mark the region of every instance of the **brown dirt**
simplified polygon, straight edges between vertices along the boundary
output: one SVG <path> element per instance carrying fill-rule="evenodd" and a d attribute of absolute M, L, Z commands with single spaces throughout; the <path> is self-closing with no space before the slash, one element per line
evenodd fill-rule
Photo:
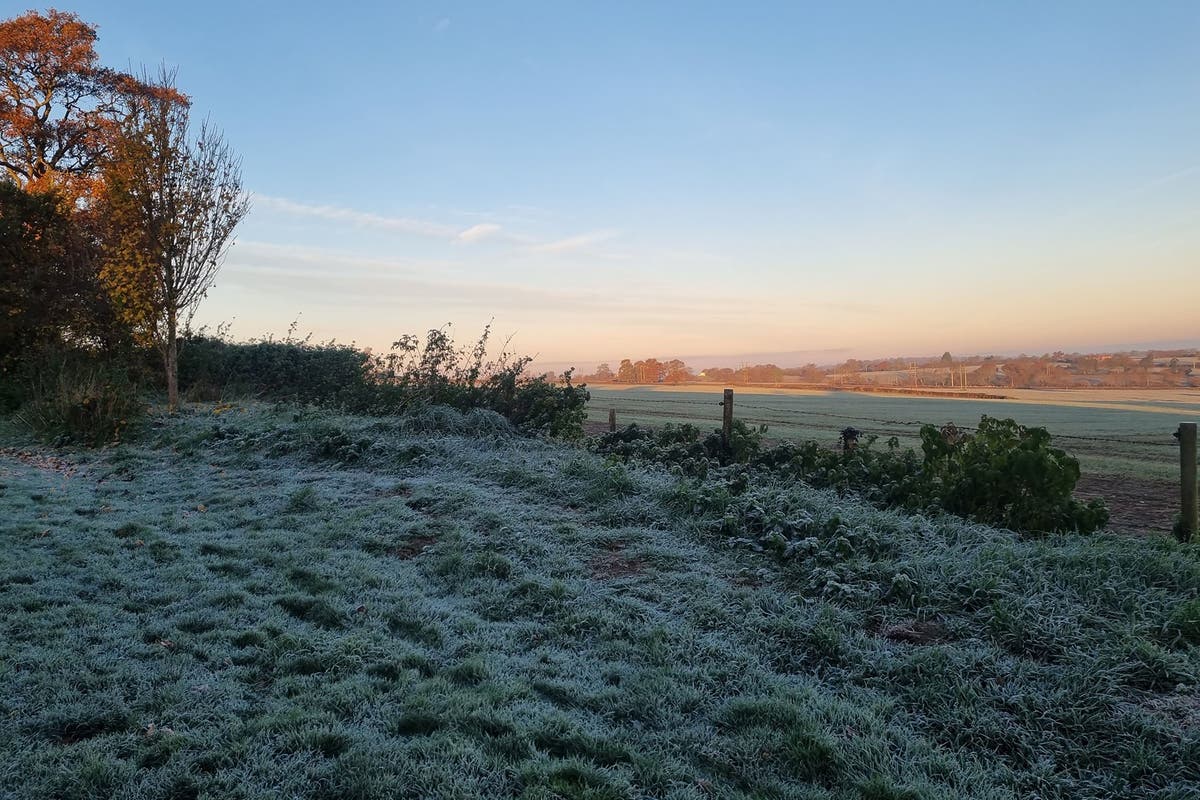
<path fill-rule="evenodd" d="M 1194 728 L 1200 726 L 1200 699 L 1190 692 L 1185 692 L 1155 698 L 1145 702 L 1142 706 L 1152 713 L 1161 716 L 1185 729 Z"/>
<path fill-rule="evenodd" d="M 430 536 L 420 536 L 407 541 L 389 551 L 391 555 L 404 560 L 413 558 L 423 553 L 428 548 L 437 543 L 437 538 Z"/>
<path fill-rule="evenodd" d="M 45 453 L 13 448 L 0 448 L 0 457 L 7 457 L 40 470 L 54 472 L 67 477 L 75 475 L 79 470 L 79 466 L 65 459 Z"/>
<path fill-rule="evenodd" d="M 584 421 L 584 432 L 585 436 L 595 436 L 609 431 L 608 423 L 604 421 Z"/>
<path fill-rule="evenodd" d="M 1105 475 L 1083 475 L 1076 486 L 1075 497 L 1084 500 L 1099 498 L 1105 500 L 1111 512 L 1109 527 L 1114 530 L 1143 533 L 1170 531 L 1179 506 L 1179 486 L 1167 480 Z"/>
<path fill-rule="evenodd" d="M 605 552 L 599 553 L 591 559 L 590 566 L 593 577 L 603 580 L 634 576 L 643 573 L 646 564 L 641 558 L 625 556 L 622 551 L 624 547 L 623 543 L 615 542 L 607 545 Z"/>

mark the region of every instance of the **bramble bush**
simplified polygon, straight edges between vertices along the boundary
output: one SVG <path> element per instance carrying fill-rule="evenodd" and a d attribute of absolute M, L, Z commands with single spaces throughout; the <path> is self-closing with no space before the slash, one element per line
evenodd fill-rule
<path fill-rule="evenodd" d="M 1079 461 L 1062 450 L 1051 445 L 1051 436 L 1044 428 L 1023 426 L 1010 419 L 1004 420 L 983 416 L 977 432 L 953 443 L 932 426 L 924 426 L 921 433 L 925 472 L 932 494 L 946 511 L 970 519 L 1002 525 L 1014 530 L 1054 531 L 1069 530 L 1091 532 L 1104 526 L 1110 517 L 1103 501 L 1095 500 L 1085 504 L 1073 499 L 1072 493 L 1080 476 Z"/>
<path fill-rule="evenodd" d="M 947 436 L 932 424 L 921 428 L 922 453 L 902 448 L 894 437 L 879 449 L 873 436 L 852 449 L 832 450 L 812 442 L 763 446 L 762 431 L 735 420 L 730 448 L 723 447 L 719 431 L 702 438 L 700 430 L 692 425 L 668 425 L 657 431 L 632 426 L 591 439 L 590 449 L 619 460 L 662 464 L 681 477 L 722 480 L 732 496 L 740 495 L 750 485 L 773 480 L 799 480 L 813 486 L 859 496 L 877 506 L 930 514 L 949 513 L 974 521 L 1029 532 L 1074 531 L 1089 533 L 1105 527 L 1110 514 L 1101 499 L 1082 503 L 1071 496 L 1080 475 L 1078 460 L 1053 445 L 1047 430 L 984 416 L 975 434 Z M 766 528 L 781 529 L 777 520 Z"/>

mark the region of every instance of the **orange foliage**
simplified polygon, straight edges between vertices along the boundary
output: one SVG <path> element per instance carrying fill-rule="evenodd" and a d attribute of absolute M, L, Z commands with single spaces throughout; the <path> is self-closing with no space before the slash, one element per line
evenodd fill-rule
<path fill-rule="evenodd" d="M 54 191 L 74 199 L 93 199 L 99 188 L 99 173 L 119 127 L 132 106 L 164 90 L 132 76 L 101 66 L 95 49 L 96 29 L 72 13 L 49 9 L 45 14 L 34 11 L 0 22 L 0 167 L 9 178 L 29 191 Z M 172 89 L 174 99 L 186 103 L 186 97 Z"/>

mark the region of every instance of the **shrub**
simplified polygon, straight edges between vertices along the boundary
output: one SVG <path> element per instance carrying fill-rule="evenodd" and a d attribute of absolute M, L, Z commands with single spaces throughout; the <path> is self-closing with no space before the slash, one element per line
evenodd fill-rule
<path fill-rule="evenodd" d="M 893 437 L 882 450 L 875 447 L 874 437 L 849 450 L 830 450 L 812 442 L 763 447 L 761 433 L 735 421 L 729 448 L 723 445 L 718 431 L 701 440 L 699 428 L 668 425 L 655 432 L 633 426 L 592 439 L 592 450 L 623 460 L 664 464 L 682 476 L 704 479 L 717 469 L 731 495 L 741 494 L 750 483 L 777 478 L 802 480 L 810 485 L 858 495 L 877 506 L 933 514 L 946 512 L 972 520 L 1022 531 L 1063 531 L 1094 532 L 1108 523 L 1108 511 L 1102 500 L 1081 503 L 1071 496 L 1080 474 L 1077 460 L 1052 444 L 1046 429 L 1024 427 L 1011 420 L 1000 420 L 984 416 L 975 435 L 947 437 L 933 425 L 922 428 L 922 454 L 901 447 Z M 729 469 L 730 465 L 745 465 L 743 469 Z"/>
<path fill-rule="evenodd" d="M 61 442 L 71 441 L 93 446 L 103 445 L 120 439 L 123 432 L 144 413 L 145 407 L 136 381 L 125 368 L 111 364 L 92 361 L 76 355 L 47 358 L 39 375 L 31 382 L 27 401 L 17 412 L 16 419 L 44 438 Z"/>
<path fill-rule="evenodd" d="M 740 420 L 734 420 L 729 447 L 724 446 L 720 431 L 713 431 L 702 439 L 700 428 L 690 424 L 667 424 L 657 431 L 632 424 L 623 429 L 602 434 L 590 441 L 590 448 L 596 452 L 626 461 L 644 461 L 668 465 L 679 474 L 703 478 L 712 470 L 730 464 L 752 462 L 760 457 L 762 435 L 766 428 L 752 429 Z"/>
<path fill-rule="evenodd" d="M 931 498 L 936 498 L 945 510 L 960 516 L 1017 530 L 1049 531 L 1072 530 L 1090 532 L 1104 526 L 1109 518 L 1102 500 L 1081 504 L 1071 496 L 1080 475 L 1079 461 L 1061 449 L 1051 446 L 1051 437 L 1044 428 L 1021 426 L 1011 419 L 1001 420 L 984 415 L 976 433 L 956 441 L 942 435 L 935 426 L 927 425 L 921 431 L 925 476 Z"/>

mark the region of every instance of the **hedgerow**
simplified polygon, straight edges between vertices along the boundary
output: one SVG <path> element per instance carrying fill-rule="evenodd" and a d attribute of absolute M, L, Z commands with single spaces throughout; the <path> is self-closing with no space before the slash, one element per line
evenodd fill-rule
<path fill-rule="evenodd" d="M 475 411 L 495 412 L 524 434 L 569 439 L 582 439 L 588 393 L 585 385 L 575 385 L 570 369 L 557 377 L 526 374 L 531 358 L 502 352 L 493 360 L 487 358 L 489 332 L 487 328 L 471 348 L 459 348 L 445 330 L 431 330 L 425 338 L 403 336 L 385 356 L 334 342 L 316 344 L 291 336 L 232 343 L 222 334 L 194 334 L 181 343 L 179 364 L 181 395 L 190 402 L 249 398 L 379 417 L 402 416 L 411 423 L 428 417 L 428 409 L 452 409 L 465 415 Z M 80 349 L 37 355 L 2 385 L 0 408 L 17 408 L 16 419 L 47 440 L 102 445 L 116 440 L 145 410 L 142 394 L 159 379 L 151 364 L 157 354 L 137 351 L 106 357 Z"/>
<path fill-rule="evenodd" d="M 418 408 L 441 406 L 460 410 L 484 409 L 500 413 L 523 432 L 567 439 L 581 438 L 588 396 L 585 385 L 574 385 L 569 369 L 555 380 L 526 374 L 532 358 L 504 352 L 488 361 L 489 328 L 479 338 L 470 348 L 458 347 L 445 329 L 430 330 L 424 340 L 410 334 L 400 338 L 384 356 L 334 342 L 314 344 L 307 339 L 260 340 L 243 343 L 228 342 L 223 336 L 194 335 L 180 351 L 180 381 L 186 396 L 209 400 L 242 396 L 322 406 L 349 412 L 376 415 L 406 414 Z"/>

